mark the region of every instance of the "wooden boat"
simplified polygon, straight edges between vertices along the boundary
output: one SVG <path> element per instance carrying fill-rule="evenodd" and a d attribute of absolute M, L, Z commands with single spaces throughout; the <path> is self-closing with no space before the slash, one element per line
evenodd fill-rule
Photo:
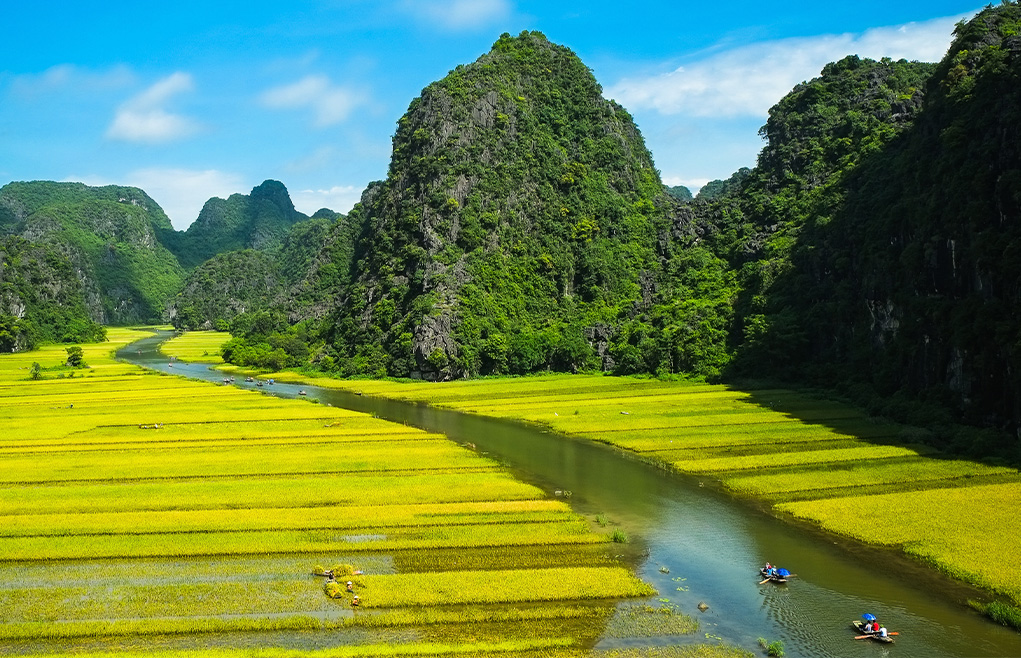
<path fill-rule="evenodd" d="M 760 568 L 760 574 L 764 580 L 762 581 L 763 583 L 767 581 L 779 584 L 783 584 L 787 583 L 787 575 L 780 575 L 780 570 L 770 575 L 765 568 Z"/>
<path fill-rule="evenodd" d="M 852 627 L 861 635 L 866 635 L 873 640 L 882 643 L 893 643 L 894 639 L 888 636 L 884 637 L 880 636 L 877 632 L 868 632 L 864 631 L 864 622 L 856 620 L 852 622 Z"/>

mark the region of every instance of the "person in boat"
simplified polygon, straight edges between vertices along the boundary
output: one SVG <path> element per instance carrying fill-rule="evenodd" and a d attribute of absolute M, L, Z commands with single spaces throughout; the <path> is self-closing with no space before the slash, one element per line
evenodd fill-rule
<path fill-rule="evenodd" d="M 882 626 L 878 628 L 878 633 L 879 637 L 886 638 L 888 637 L 888 632 L 886 626 Z M 878 621 L 877 624 L 878 626 Z"/>
<path fill-rule="evenodd" d="M 771 563 L 767 561 L 761 571 L 763 574 L 767 574 L 771 571 L 770 570 L 772 567 Z"/>
<path fill-rule="evenodd" d="M 870 621 L 866 621 L 865 625 L 861 628 L 864 633 L 872 633 L 873 631 L 873 623 Z"/>

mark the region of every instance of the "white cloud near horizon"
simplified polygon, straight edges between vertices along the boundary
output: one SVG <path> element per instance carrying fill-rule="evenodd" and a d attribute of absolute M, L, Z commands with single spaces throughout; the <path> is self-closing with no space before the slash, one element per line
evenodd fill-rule
<path fill-rule="evenodd" d="M 356 90 L 336 85 L 325 75 L 309 75 L 294 83 L 271 88 L 262 93 L 259 98 L 262 105 L 272 109 L 308 109 L 312 111 L 315 127 L 325 127 L 339 123 L 345 120 L 354 108 L 367 101 L 363 93 Z"/>
<path fill-rule="evenodd" d="M 672 187 L 682 185 L 689 189 L 693 194 L 697 194 L 699 189 L 709 182 L 709 178 L 684 178 L 676 176 L 662 176 L 662 182 L 666 185 Z"/>
<path fill-rule="evenodd" d="M 750 44 L 714 53 L 670 72 L 644 77 L 623 78 L 605 92 L 630 110 L 651 110 L 666 115 L 681 114 L 704 117 L 767 116 L 770 108 L 799 83 L 817 77 L 825 64 L 853 54 L 873 59 L 888 58 L 935 62 L 942 58 L 951 42 L 954 25 L 972 14 L 966 14 L 897 26 L 873 28 L 857 34 L 852 33 L 785 39 Z"/>
<path fill-rule="evenodd" d="M 170 112 L 164 107 L 174 96 L 194 90 L 194 83 L 191 75 L 183 72 L 176 72 L 160 80 L 124 103 L 117 110 L 114 118 L 105 135 L 109 138 L 132 142 L 158 143 L 171 141 L 192 135 L 199 130 L 199 124 L 191 118 Z"/>
<path fill-rule="evenodd" d="M 292 192 L 291 196 L 296 209 L 306 214 L 311 215 L 321 208 L 328 208 L 336 212 L 345 213 L 349 212 L 353 205 L 359 201 L 365 187 L 347 186 L 334 186 L 328 189 L 313 190 L 309 189 Z"/>
<path fill-rule="evenodd" d="M 139 187 L 158 203 L 170 219 L 175 229 L 184 230 L 196 219 L 204 204 L 212 197 L 226 198 L 234 193 L 248 193 L 252 186 L 247 184 L 242 176 L 234 173 L 215 170 L 197 170 L 170 168 L 146 168 L 131 172 L 116 180 L 99 176 L 69 177 L 66 181 L 82 182 L 88 185 L 99 186 L 114 184 Z"/>
<path fill-rule="evenodd" d="M 508 18 L 513 10 L 509 0 L 405 0 L 401 5 L 402 10 L 434 26 L 451 31 L 464 31 L 485 28 Z"/>

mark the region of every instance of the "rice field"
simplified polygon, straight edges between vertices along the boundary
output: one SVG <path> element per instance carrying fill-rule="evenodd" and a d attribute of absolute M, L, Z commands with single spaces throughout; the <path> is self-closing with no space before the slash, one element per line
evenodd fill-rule
<path fill-rule="evenodd" d="M 199 363 L 222 364 L 223 360 L 220 356 L 220 349 L 225 342 L 231 338 L 229 332 L 209 331 L 191 331 L 180 334 L 165 342 L 161 347 L 161 352 L 169 358 L 180 359 L 188 362 Z"/>
<path fill-rule="evenodd" d="M 63 345 L 0 358 L 0 584 L 0 653 L 137 655 L 225 656 L 243 648 L 245 655 L 373 656 L 422 655 L 589 655 L 623 599 L 647 599 L 656 592 L 633 574 L 627 553 L 602 529 L 534 486 L 520 482 L 493 460 L 437 435 L 341 409 L 150 373 L 110 358 L 113 350 L 148 333 L 112 328 L 107 344 L 84 346 L 87 368 L 68 369 Z M 167 348 L 180 359 L 211 348 L 222 336 L 184 337 Z M 350 579 L 360 604 L 354 607 L 352 595 L 313 572 L 332 567 L 341 583 Z M 30 377 L 32 363 L 40 363 L 40 379 Z"/>
<path fill-rule="evenodd" d="M 493 417 L 525 421 L 565 434 L 607 443 L 679 472 L 713 477 L 734 494 L 764 500 L 779 512 L 863 542 L 892 546 L 949 575 L 1021 603 L 1021 583 L 1016 568 L 1021 562 L 1016 525 L 1010 514 L 1021 501 L 1021 477 L 1016 469 L 949 458 L 912 444 L 918 430 L 872 419 L 848 406 L 783 390 L 736 390 L 720 385 L 605 376 L 550 374 L 532 377 L 451 382 L 439 384 L 362 381 L 314 380 L 315 384 Z M 870 510 L 869 523 L 862 523 L 863 510 Z M 297 376 L 283 373 L 278 380 Z"/>

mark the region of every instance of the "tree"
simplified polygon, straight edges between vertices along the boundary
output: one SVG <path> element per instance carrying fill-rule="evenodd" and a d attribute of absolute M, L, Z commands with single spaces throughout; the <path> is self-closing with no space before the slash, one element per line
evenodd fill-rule
<path fill-rule="evenodd" d="M 37 380 L 41 379 L 41 365 L 37 362 L 33 362 L 30 368 L 30 375 L 32 380 Z"/>
<path fill-rule="evenodd" d="M 73 346 L 66 348 L 67 355 L 66 365 L 73 368 L 82 368 L 86 366 L 84 360 L 83 349 L 79 346 Z"/>

